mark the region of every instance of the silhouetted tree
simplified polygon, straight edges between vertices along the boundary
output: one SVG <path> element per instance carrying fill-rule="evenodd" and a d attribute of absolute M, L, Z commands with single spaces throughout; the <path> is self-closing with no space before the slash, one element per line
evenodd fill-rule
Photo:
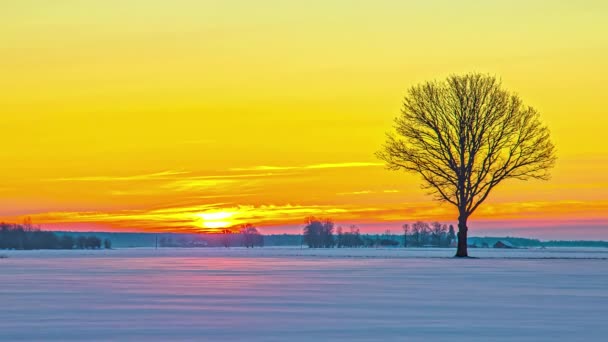
<path fill-rule="evenodd" d="M 304 241 L 310 248 L 332 248 L 335 244 L 334 235 L 333 237 L 334 224 L 331 220 L 327 219 L 321 220 L 314 217 L 310 217 L 306 219 L 306 225 L 304 229 L 303 235 Z"/>
<path fill-rule="evenodd" d="M 222 245 L 226 248 L 230 247 L 232 243 L 233 237 L 232 231 L 228 229 L 224 229 L 223 231 L 222 229 L 222 234 L 221 241 Z"/>
<path fill-rule="evenodd" d="M 407 247 L 408 243 L 408 239 L 407 238 L 409 231 L 409 224 L 403 224 L 402 228 L 404 233 L 403 238 L 403 246 L 406 247 Z"/>
<path fill-rule="evenodd" d="M 448 226 L 445 224 L 443 224 L 442 227 L 442 234 L 440 242 L 440 247 L 449 247 L 449 242 L 447 232 L 448 234 Z"/>
<path fill-rule="evenodd" d="M 452 224 L 449 225 L 448 235 L 447 233 L 448 243 L 446 244 L 451 245 L 452 242 L 456 240 L 456 236 L 454 228 Z"/>
<path fill-rule="evenodd" d="M 418 221 L 412 225 L 411 232 L 412 230 L 411 239 L 411 243 L 415 246 L 419 247 L 428 244 L 429 240 L 430 230 L 428 223 L 422 222 L 423 221 Z"/>
<path fill-rule="evenodd" d="M 22 226 L 25 232 L 31 232 L 35 230 L 34 226 L 33 226 L 31 217 L 27 217 L 23 219 L 23 223 Z"/>
<path fill-rule="evenodd" d="M 351 225 L 348 232 L 343 231 L 342 227 L 338 227 L 337 230 L 336 246 L 339 248 L 342 247 L 359 247 L 363 246 L 364 242 L 361 238 L 359 229 L 355 225 Z"/>
<path fill-rule="evenodd" d="M 384 232 L 383 237 L 385 239 L 392 239 L 392 235 L 390 229 L 386 229 Z"/>
<path fill-rule="evenodd" d="M 336 247 L 339 248 L 343 247 L 344 245 L 344 240 L 343 231 L 341 226 L 339 226 L 336 230 Z"/>
<path fill-rule="evenodd" d="M 106 238 L 105 240 L 104 238 L 103 244 L 105 249 L 111 249 L 112 247 L 112 245 L 111 240 Z"/>
<path fill-rule="evenodd" d="M 85 247 L 88 249 L 97 249 L 101 248 L 101 239 L 97 237 L 93 236 L 87 236 L 86 239 Z"/>
<path fill-rule="evenodd" d="M 438 222 L 434 222 L 430 225 L 432 226 L 431 231 L 432 238 L 434 246 L 442 246 L 442 241 L 446 239 L 445 238 L 447 231 L 447 227 Z"/>
<path fill-rule="evenodd" d="M 242 241 L 244 246 L 248 248 L 256 246 L 263 246 L 263 237 L 255 227 L 251 224 L 245 224 L 240 227 L 240 233 L 242 236 Z"/>
<path fill-rule="evenodd" d="M 556 159 L 554 147 L 547 127 L 541 123 L 539 114 L 534 108 L 524 105 L 520 97 L 503 89 L 499 81 L 494 77 L 478 74 L 468 74 L 461 76 L 449 76 L 445 82 L 429 82 L 410 88 L 404 100 L 401 114 L 395 121 L 396 134 L 389 134 L 383 149 L 377 153 L 378 157 L 386 162 L 389 169 L 410 171 L 419 174 L 423 180 L 424 187 L 438 199 L 452 204 L 458 208 L 458 240 L 457 257 L 467 257 L 467 220 L 486 198 L 494 187 L 506 179 L 547 179 Z"/>
<path fill-rule="evenodd" d="M 358 247 L 362 246 L 363 244 L 363 242 L 361 238 L 360 230 L 357 226 L 353 225 L 352 224 L 350 228 L 351 230 L 351 236 L 353 236 L 353 246 Z"/>
<path fill-rule="evenodd" d="M 82 249 L 86 248 L 87 244 L 87 238 L 84 236 L 79 236 L 76 240 L 76 245 L 78 249 Z"/>
<path fill-rule="evenodd" d="M 351 225 L 349 228 L 350 232 L 346 233 L 346 243 L 348 247 L 359 247 L 363 245 L 363 242 L 360 235 L 360 231 L 358 227 L 355 225 Z"/>

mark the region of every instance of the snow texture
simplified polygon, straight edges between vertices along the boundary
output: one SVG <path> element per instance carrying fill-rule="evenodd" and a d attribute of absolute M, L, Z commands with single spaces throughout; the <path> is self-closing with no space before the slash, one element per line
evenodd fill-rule
<path fill-rule="evenodd" d="M 454 259 L 450 249 L 345 249 L 315 250 L 295 248 L 231 249 L 216 248 L 182 249 L 163 248 L 86 251 L 2 251 L 8 258 L 0 259 L 0 341 L 25 340 L 45 340 L 252 341 L 608 341 L 608 249 L 581 248 L 508 250 L 474 249 L 469 251 L 479 259 Z"/>

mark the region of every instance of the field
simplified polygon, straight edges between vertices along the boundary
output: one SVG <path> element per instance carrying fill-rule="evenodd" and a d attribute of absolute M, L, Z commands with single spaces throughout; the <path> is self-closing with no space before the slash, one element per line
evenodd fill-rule
<path fill-rule="evenodd" d="M 451 258 L 453 251 L 444 249 L 351 249 L 314 250 L 293 248 L 267 248 L 251 250 L 237 248 L 163 249 L 127 249 L 88 251 L 0 251 L 6 258 L 0 259 L 0 340 L 169 340 L 226 341 L 459 341 L 605 341 L 608 334 L 608 249 L 541 249 L 513 250 L 472 249 L 471 254 L 480 258 L 463 260 Z"/>

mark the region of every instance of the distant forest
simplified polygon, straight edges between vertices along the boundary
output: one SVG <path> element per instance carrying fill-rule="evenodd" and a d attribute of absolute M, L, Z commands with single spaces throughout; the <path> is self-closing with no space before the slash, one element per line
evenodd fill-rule
<path fill-rule="evenodd" d="M 23 225 L 0 223 L 0 249 L 28 250 L 43 249 L 100 249 L 102 246 L 107 249 L 111 248 L 111 241 L 108 239 L 102 240 L 96 236 L 92 235 L 82 235 L 75 237 L 68 233 L 57 233 L 48 231 L 44 231 L 39 228 L 33 227 L 28 220 Z"/>

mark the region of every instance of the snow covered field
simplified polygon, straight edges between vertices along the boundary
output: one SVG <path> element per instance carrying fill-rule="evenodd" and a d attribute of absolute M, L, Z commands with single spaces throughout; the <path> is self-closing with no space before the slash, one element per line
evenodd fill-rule
<path fill-rule="evenodd" d="M 256 341 L 505 341 L 608 341 L 608 249 L 537 249 L 515 250 L 471 249 L 470 254 L 481 258 L 462 260 L 450 258 L 454 252 L 446 249 L 348 249 L 314 250 L 294 248 L 267 248 L 251 250 L 237 248 L 163 249 L 129 249 L 90 251 L 0 251 L 6 258 L 0 259 L 0 340 L 139 340 Z"/>

